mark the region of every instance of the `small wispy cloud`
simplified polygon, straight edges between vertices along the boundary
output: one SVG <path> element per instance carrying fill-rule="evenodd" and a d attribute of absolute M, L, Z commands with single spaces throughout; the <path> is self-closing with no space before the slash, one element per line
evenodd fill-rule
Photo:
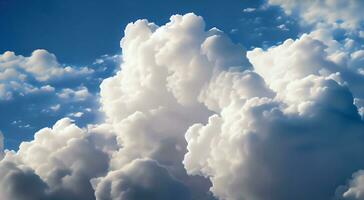
<path fill-rule="evenodd" d="M 250 13 L 256 11 L 256 8 L 246 8 L 242 10 L 244 11 L 242 12 L 246 13 Z"/>

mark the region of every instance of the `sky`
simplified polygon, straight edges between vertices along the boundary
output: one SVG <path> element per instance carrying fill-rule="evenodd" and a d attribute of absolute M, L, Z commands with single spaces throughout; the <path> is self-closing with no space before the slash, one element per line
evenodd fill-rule
<path fill-rule="evenodd" d="M 357 0 L 254 0 L 231 1 L 203 0 L 170 1 L 78 0 L 0 0 L 0 196 L 6 200 L 66 200 L 70 199 L 101 200 L 167 200 L 171 199 L 190 200 L 308 200 L 364 200 L 364 89 L 364 16 L 360 15 L 364 7 L 364 2 Z"/>
<path fill-rule="evenodd" d="M 208 27 L 218 27 L 227 32 L 237 29 L 233 37 L 238 42 L 242 42 L 248 46 L 261 45 L 264 41 L 270 44 L 280 41 L 284 38 L 294 37 L 298 29 L 293 20 L 289 26 L 291 30 L 287 33 L 276 30 L 268 34 L 265 29 L 273 28 L 284 23 L 285 19 L 279 21 L 273 20 L 281 13 L 276 9 L 271 9 L 267 12 L 252 13 L 245 13 L 241 10 L 248 8 L 258 8 L 264 1 L 233 1 L 229 3 L 222 1 L 207 1 L 203 0 L 197 1 L 188 0 L 183 2 L 175 0 L 155 3 L 147 0 L 125 1 L 116 0 L 102 1 L 73 0 L 55 1 L 34 0 L 30 1 L 24 0 L 16 0 L 10 1 L 4 0 L 0 2 L 1 16 L 0 22 L 2 27 L 1 47 L 2 52 L 9 50 L 15 51 L 21 55 L 28 55 L 35 49 L 42 48 L 56 54 L 58 59 L 63 63 L 81 65 L 86 65 L 91 63 L 100 56 L 106 54 L 115 54 L 121 51 L 118 42 L 123 35 L 123 29 L 130 22 L 140 19 L 147 19 L 158 24 L 165 24 L 173 14 L 193 12 L 205 17 Z M 254 34 L 245 34 L 250 33 L 245 26 L 261 29 Z M 264 40 L 256 34 L 264 33 Z M 257 24 L 265 24 L 263 26 Z"/>

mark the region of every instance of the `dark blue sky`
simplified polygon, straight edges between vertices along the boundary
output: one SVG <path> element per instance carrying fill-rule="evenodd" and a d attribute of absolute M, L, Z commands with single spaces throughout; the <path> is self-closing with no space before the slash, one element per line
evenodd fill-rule
<path fill-rule="evenodd" d="M 288 19 L 275 20 L 282 13 L 277 9 L 271 8 L 267 10 L 250 13 L 244 13 L 243 8 L 258 8 L 265 1 L 257 0 L 226 1 L 219 0 L 184 0 L 163 1 L 135 0 L 131 1 L 119 0 L 50 0 L 0 0 L 0 7 L 0 52 L 11 50 L 22 55 L 28 55 L 35 49 L 43 48 L 57 55 L 58 59 L 62 62 L 74 64 L 88 64 L 101 55 L 106 54 L 114 54 L 120 51 L 119 41 L 123 35 L 123 29 L 130 22 L 143 18 L 158 24 L 164 24 L 172 14 L 181 14 L 193 12 L 204 17 L 208 27 L 216 26 L 226 32 L 237 29 L 232 35 L 233 39 L 247 46 L 253 45 L 260 46 L 263 42 L 270 43 L 280 41 L 284 38 L 295 36 L 297 27 L 295 23 L 288 24 L 290 31 L 281 31 L 275 27 L 283 23 Z M 258 33 L 264 34 L 259 37 Z"/>
<path fill-rule="evenodd" d="M 23 97 L 19 96 L 10 101 L 0 101 L 0 130 L 4 133 L 6 148 L 16 149 L 21 141 L 32 139 L 34 132 L 43 127 L 50 126 L 60 118 L 93 106 L 97 109 L 97 101 L 98 87 L 101 80 L 112 75 L 119 63 L 110 59 L 101 65 L 93 64 L 95 60 L 106 54 L 111 55 L 120 54 L 119 42 L 123 35 L 123 30 L 127 24 L 136 20 L 145 18 L 159 25 L 165 24 L 173 14 L 182 14 L 193 12 L 202 16 L 207 24 L 207 28 L 217 27 L 227 33 L 236 43 L 240 43 L 247 48 L 270 46 L 283 41 L 288 38 L 295 38 L 300 31 L 295 19 L 285 16 L 278 7 L 272 7 L 262 8 L 265 1 L 261 0 L 224 1 L 212 0 L 184 0 L 164 1 L 136 0 L 130 1 L 114 0 L 0 0 L 0 55 L 7 51 L 13 51 L 18 55 L 29 56 L 35 49 L 45 49 L 55 55 L 60 63 L 77 67 L 88 66 L 97 72 L 91 77 L 71 82 L 69 80 L 51 84 L 59 91 L 65 88 L 76 89 L 85 86 L 94 96 L 85 102 L 61 102 L 57 96 L 37 95 Z M 86 114 L 77 121 L 81 126 L 89 123 L 96 122 L 100 117 L 94 111 Z M 44 111 L 58 104 L 62 106 L 61 112 L 53 113 Z M 247 8 L 256 8 L 249 11 L 243 11 Z"/>

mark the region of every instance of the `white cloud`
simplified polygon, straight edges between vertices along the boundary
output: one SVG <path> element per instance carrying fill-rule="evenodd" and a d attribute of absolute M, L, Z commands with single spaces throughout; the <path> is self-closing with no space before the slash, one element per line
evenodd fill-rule
<path fill-rule="evenodd" d="M 122 70 L 116 76 L 104 80 L 101 86 L 101 97 L 102 109 L 115 128 L 120 148 L 118 152 L 114 153 L 111 162 L 111 168 L 117 170 L 133 160 L 147 157 L 153 159 L 170 170 L 173 176 L 183 177 L 184 183 L 193 182 L 195 186 L 190 186 L 191 190 L 206 181 L 200 178 L 188 177 L 185 173 L 181 161 L 185 152 L 184 133 L 191 124 L 206 120 L 211 112 L 199 102 L 200 91 L 204 88 L 218 71 L 232 67 L 249 68 L 250 64 L 244 56 L 245 52 L 242 47 L 235 45 L 220 31 L 216 29 L 205 31 L 203 18 L 190 14 L 184 16 L 176 15 L 171 17 L 171 22 L 159 27 L 144 20 L 140 20 L 127 26 L 121 45 L 123 49 L 123 57 Z M 206 196 L 206 184 L 205 189 L 192 192 L 191 196 Z"/>
<path fill-rule="evenodd" d="M 206 120 L 206 114 L 216 112 L 207 125 L 193 125 L 187 133 L 188 153 L 185 157 L 184 164 L 189 173 L 202 175 L 211 179 L 213 193 L 222 199 L 265 199 L 269 198 L 274 199 L 293 199 L 296 193 L 301 199 L 323 199 L 333 196 L 336 188 L 354 171 L 364 164 L 359 162 L 363 141 L 356 138 L 363 126 L 350 91 L 335 80 L 346 79 L 336 73 L 349 73 L 349 70 L 339 70 L 326 51 L 327 45 L 311 36 L 305 35 L 296 41 L 290 39 L 280 46 L 265 51 L 257 49 L 248 54 L 256 73 L 250 70 L 251 66 L 242 57 L 245 53 L 233 44 L 216 29 L 210 30 L 205 39 L 198 25 L 201 21 L 188 15 L 183 17 L 175 16 L 170 23 L 162 27 L 158 27 L 145 21 L 139 21 L 128 26 L 122 43 L 124 63 L 121 71 L 115 77 L 105 80 L 101 86 L 102 107 L 115 128 L 121 132 L 118 136 L 119 145 L 123 147 L 114 156 L 111 162 L 112 168 L 119 168 L 134 159 L 148 157 L 156 160 L 161 163 L 178 163 L 179 159 L 176 142 L 169 148 L 169 141 L 179 139 L 184 129 L 190 126 L 191 122 L 181 120 L 176 117 L 187 118 L 202 122 Z M 314 158 L 321 156 L 330 158 L 325 161 L 334 165 L 343 165 L 338 169 L 325 167 Z M 291 168 L 298 174 L 297 183 L 290 181 L 291 173 L 283 173 Z M 302 188 L 311 182 L 306 178 L 311 170 L 316 175 L 311 177 L 316 184 L 312 187 Z M 353 156 L 358 163 L 339 163 L 347 155 Z M 310 155 L 295 149 L 305 149 L 307 144 L 315 147 Z M 302 157 L 302 162 L 295 161 L 294 157 Z M 331 140 L 327 147 L 322 142 Z M 266 182 L 264 174 L 271 175 Z M 342 131 L 351 133 L 343 137 Z M 331 133 L 337 137 L 332 138 L 326 133 Z M 309 164 L 306 168 L 302 168 L 303 163 Z M 178 143 L 178 147 L 183 148 L 183 143 Z M 184 39 L 184 43 L 179 42 L 180 37 Z M 202 118 L 195 118 L 200 112 Z M 338 175 L 331 178 L 331 172 Z M 344 125 L 350 120 L 351 126 Z M 335 124 L 334 128 L 325 124 Z M 185 26 L 186 30 L 176 29 Z M 207 108 L 201 109 L 201 103 Z M 335 96 L 336 102 L 330 101 Z M 265 158 L 271 154 L 270 160 Z M 326 121 L 318 120 L 325 117 Z M 339 138 L 344 137 L 346 142 Z M 346 147 L 349 142 L 352 146 Z M 264 166 L 259 167 L 262 161 Z"/>
<path fill-rule="evenodd" d="M 2 198 L 19 200 L 26 199 L 93 199 L 93 191 L 89 179 L 99 176 L 106 172 L 108 165 L 108 155 L 101 150 L 95 145 L 91 135 L 84 130 L 74 125 L 70 119 L 65 118 L 60 120 L 52 128 L 45 128 L 37 132 L 33 141 L 25 142 L 21 144 L 17 153 L 10 151 L 7 152 L 4 158 L 0 163 L 0 186 L 0 191 Z M 25 183 L 30 187 L 21 187 Z"/>
<path fill-rule="evenodd" d="M 19 73 L 23 70 L 28 73 L 34 76 L 36 80 L 41 82 L 48 81 L 52 78 L 56 78 L 61 76 L 70 75 L 74 76 L 79 75 L 92 73 L 92 70 L 85 68 L 76 69 L 72 67 L 68 66 L 62 66 L 57 60 L 56 56 L 43 49 L 34 50 L 30 57 L 26 57 L 19 55 L 15 55 L 15 53 L 10 51 L 5 52 L 4 54 L 0 55 L 0 65 L 2 69 L 6 72 L 6 70 L 13 70 L 13 73 L 9 74 L 8 72 L 8 76 L 15 75 L 16 69 Z"/>
<path fill-rule="evenodd" d="M 216 93 L 215 97 L 220 106 L 211 106 L 210 102 L 205 100 L 205 104 L 218 113 L 210 117 L 209 121 L 206 125 L 198 124 L 191 126 L 186 134 L 188 152 L 185 156 L 184 163 L 189 173 L 210 177 L 213 185 L 211 191 L 221 199 L 327 199 L 334 197 L 336 188 L 345 182 L 353 172 L 364 165 L 360 158 L 363 148 L 364 140 L 359 138 L 364 126 L 357 109 L 353 104 L 353 97 L 362 98 L 362 92 L 357 89 L 363 82 L 363 76 L 352 69 L 350 60 L 344 63 L 335 62 L 333 55 L 343 50 L 336 42 L 334 46 L 332 40 L 321 41 L 313 34 L 303 36 L 296 40 L 288 40 L 276 47 L 272 47 L 267 50 L 258 49 L 248 52 L 248 57 L 252 64 L 254 69 L 276 94 L 268 96 L 269 92 L 247 96 L 250 90 L 245 89 L 249 84 L 236 84 L 235 89 L 230 82 L 224 82 L 228 86 L 221 92 L 216 89 L 210 89 L 211 94 L 205 94 L 205 99 L 209 100 L 209 95 Z M 254 84 L 254 90 L 263 91 L 264 84 Z M 352 163 L 340 161 L 349 156 L 356 160 Z M 222 87 L 223 83 L 219 81 L 216 85 Z M 352 77 L 356 77 L 356 81 L 352 81 Z"/>
<path fill-rule="evenodd" d="M 289 30 L 285 24 L 280 24 L 282 25 L 278 25 L 277 28 L 282 30 L 283 31 L 289 31 Z"/>
<path fill-rule="evenodd" d="M 357 171 L 353 176 L 353 180 L 350 181 L 349 186 L 348 188 L 344 188 L 347 190 L 343 193 L 343 197 L 346 199 L 355 200 L 360 200 L 364 198 L 364 180 L 363 171 Z"/>
<path fill-rule="evenodd" d="M 57 96 L 63 99 L 74 101 L 83 101 L 87 99 L 87 98 L 91 96 L 91 95 L 86 87 L 82 86 L 79 87 L 75 89 L 67 88 L 62 89 L 61 91 L 57 93 Z"/>
<path fill-rule="evenodd" d="M 206 31 L 203 19 L 193 14 L 173 15 L 166 25 L 158 26 L 145 20 L 139 20 L 128 25 L 121 43 L 123 60 L 120 71 L 114 76 L 104 80 L 100 87 L 101 110 L 106 114 L 105 123 L 98 125 L 89 125 L 87 129 L 78 128 L 69 118 L 61 119 L 51 128 L 46 128 L 37 132 L 33 141 L 22 143 L 18 152 L 7 152 L 0 164 L 0 193 L 4 198 L 21 199 L 51 199 L 57 197 L 63 199 L 144 199 L 145 195 L 150 199 L 171 199 L 173 194 L 183 199 L 211 199 L 207 192 L 209 188 L 217 198 L 229 200 L 248 199 L 262 200 L 303 199 L 329 199 L 335 196 L 336 189 L 347 181 L 355 171 L 364 168 L 362 154 L 364 147 L 362 132 L 364 124 L 357 110 L 363 99 L 362 84 L 363 76 L 352 63 L 360 57 L 360 52 L 354 53 L 345 51 L 351 48 L 350 41 L 341 44 L 329 37 L 324 37 L 327 32 L 318 30 L 295 40 L 289 39 L 282 44 L 265 50 L 255 49 L 247 53 L 242 46 L 234 44 L 223 32 L 215 28 Z M 89 92 L 85 86 L 77 89 L 64 89 L 58 94 L 61 98 L 79 100 L 88 97 Z M 18 185 L 25 181 L 31 185 L 31 191 Z M 357 188 L 355 180 L 350 186 Z M 6 184 L 10 189 L 3 189 Z"/>
<path fill-rule="evenodd" d="M 188 152 L 185 157 L 184 163 L 189 174 L 197 174 L 210 177 L 213 185 L 212 189 L 213 193 L 222 199 L 327 199 L 334 195 L 335 189 L 346 180 L 347 176 L 364 163 L 360 161 L 360 153 L 363 149 L 363 140 L 358 140 L 357 136 L 364 127 L 362 121 L 358 119 L 356 109 L 353 105 L 348 91 L 330 81 L 310 79 L 305 79 L 295 87 L 287 87 L 293 95 L 308 86 L 308 91 L 318 92 L 307 101 L 304 96 L 296 94 L 300 100 L 286 104 L 273 99 L 265 98 L 253 98 L 246 100 L 235 99 L 217 115 L 211 116 L 207 125 L 197 124 L 189 128 L 186 135 L 188 143 Z M 301 113 L 286 113 L 282 109 L 293 104 L 300 104 L 298 109 Z M 340 161 L 348 156 L 361 163 L 359 164 Z M 343 125 L 343 121 L 350 121 L 350 126 Z M 330 102 L 332 97 L 336 97 L 336 103 Z M 311 95 L 304 92 L 303 95 Z M 329 195 L 326 191 L 330 191 Z"/>
<path fill-rule="evenodd" d="M 95 60 L 93 63 L 94 64 L 103 64 L 108 61 L 111 61 L 115 63 L 119 63 L 117 64 L 121 63 L 122 59 L 123 58 L 119 55 L 118 54 L 112 55 L 104 54 L 106 55 L 103 55 Z"/>
<path fill-rule="evenodd" d="M 57 104 L 52 106 L 51 105 L 50 109 L 55 112 L 59 110 L 61 106 L 60 104 Z"/>
<path fill-rule="evenodd" d="M 268 0 L 269 4 L 281 6 L 287 14 L 292 15 L 298 15 L 305 23 L 314 24 L 321 24 L 332 25 L 344 28 L 353 29 L 357 29 L 363 21 L 364 19 L 363 15 L 361 13 L 364 8 L 364 3 L 360 0 L 354 0 L 350 1 L 342 0 L 315 0 L 311 1 L 289 0 Z"/>
<path fill-rule="evenodd" d="M 39 49 L 34 51 L 28 58 L 20 55 L 15 55 L 15 52 L 8 51 L 0 55 L 0 99 L 4 100 L 8 100 L 12 99 L 14 94 L 17 94 L 23 96 L 30 93 L 43 91 L 48 92 L 52 91 L 51 87 L 48 83 L 54 81 L 77 76 L 84 76 L 92 73 L 94 71 L 85 67 L 81 68 L 76 68 L 68 66 L 64 66 L 59 63 L 54 55 L 45 50 Z"/>
<path fill-rule="evenodd" d="M 70 113 L 69 115 L 70 117 L 74 117 L 79 118 L 83 116 L 85 114 L 82 112 L 76 112 L 74 113 Z"/>
<path fill-rule="evenodd" d="M 242 10 L 244 11 L 242 12 L 249 13 L 256 11 L 256 8 L 246 8 Z"/>

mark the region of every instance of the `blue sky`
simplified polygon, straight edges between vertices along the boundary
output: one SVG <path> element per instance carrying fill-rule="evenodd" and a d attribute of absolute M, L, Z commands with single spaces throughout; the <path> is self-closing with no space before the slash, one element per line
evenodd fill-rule
<path fill-rule="evenodd" d="M 245 48 L 250 49 L 254 47 L 267 47 L 283 41 L 288 38 L 296 38 L 299 33 L 300 28 L 295 18 L 284 15 L 281 8 L 277 7 L 262 8 L 264 1 L 233 1 L 228 4 L 224 1 L 167 1 L 156 4 L 150 1 L 125 1 L 111 0 L 106 2 L 100 1 L 75 1 L 71 0 L 59 1 L 52 1 L 36 0 L 32 1 L 18 0 L 4 1 L 0 2 L 0 24 L 1 28 L 0 47 L 0 52 L 13 51 L 18 55 L 29 56 L 35 49 L 45 49 L 49 52 L 55 54 L 59 63 L 79 67 L 88 66 L 98 72 L 85 80 L 59 81 L 55 85 L 59 88 L 75 88 L 85 85 L 95 97 L 86 102 L 66 103 L 62 112 L 40 112 L 52 106 L 58 105 L 60 100 L 47 94 L 14 98 L 13 100 L 0 102 L 2 110 L 0 128 L 6 137 L 5 146 L 11 149 L 17 149 L 21 141 L 31 139 L 35 131 L 45 126 L 49 126 L 62 117 L 71 113 L 79 112 L 88 107 L 95 106 L 99 89 L 100 79 L 108 77 L 114 73 L 120 62 L 110 58 L 102 64 L 95 63 L 96 59 L 101 59 L 106 56 L 110 57 L 121 54 L 119 42 L 123 35 L 123 30 L 127 24 L 138 19 L 147 19 L 158 24 L 165 24 L 173 14 L 193 12 L 204 17 L 207 27 L 217 27 L 229 35 L 234 42 L 242 44 Z M 92 111 L 77 119 L 77 123 L 84 125 L 91 122 L 97 122 L 99 113 Z M 279 28 L 282 24 L 285 28 Z M 107 70 L 102 71 L 106 66 Z"/>
<path fill-rule="evenodd" d="M 358 0 L 251 0 L 236 1 L 194 0 L 179 1 L 115 0 L 0 0 L 0 199 L 5 200 L 172 200 L 293 200 L 364 200 L 364 21 L 364 1 Z"/>
<path fill-rule="evenodd" d="M 259 8 L 264 1 L 232 1 L 228 3 L 221 1 L 168 1 L 156 3 L 144 0 L 130 1 L 123 1 L 111 0 L 106 2 L 100 1 L 74 1 L 70 0 L 60 1 L 50 1 L 38 0 L 30 1 L 20 0 L 8 1 L 1 1 L 1 27 L 2 25 L 1 51 L 11 50 L 23 55 L 28 55 L 35 49 L 42 48 L 56 54 L 62 63 L 78 65 L 88 65 L 98 57 L 105 54 L 115 54 L 121 51 L 118 42 L 123 35 L 123 29 L 130 22 L 140 19 L 147 19 L 158 24 L 165 24 L 173 14 L 193 12 L 204 17 L 209 28 L 215 26 L 228 33 L 234 29 L 238 30 L 231 35 L 233 39 L 247 46 L 261 46 L 263 42 L 270 44 L 281 41 L 286 38 L 295 36 L 298 31 L 298 26 L 292 18 L 288 25 L 289 31 L 281 31 L 277 28 L 273 33 L 271 30 L 287 22 L 288 18 L 282 15 L 278 8 L 270 8 L 264 11 L 242 12 L 246 8 Z M 249 31 L 253 28 L 259 29 L 253 34 Z M 275 20 L 281 15 L 282 20 Z M 258 36 L 259 32 L 263 35 Z"/>

